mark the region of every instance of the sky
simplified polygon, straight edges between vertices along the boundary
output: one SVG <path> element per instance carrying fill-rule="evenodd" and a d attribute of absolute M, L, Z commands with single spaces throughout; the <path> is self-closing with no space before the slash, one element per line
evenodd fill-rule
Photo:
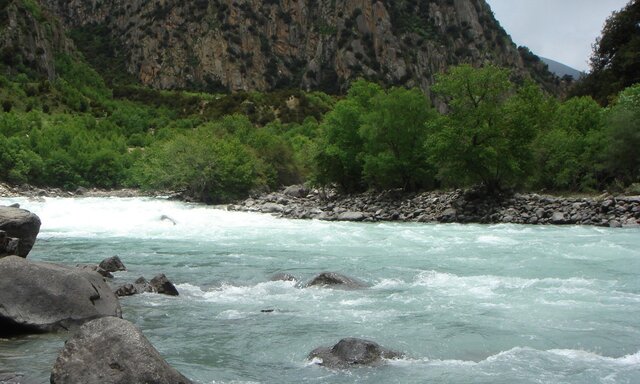
<path fill-rule="evenodd" d="M 589 58 L 592 52 L 592 45 L 601 34 L 603 25 L 612 12 L 620 10 L 627 4 L 629 0 L 487 0 L 500 24 L 511 37 L 515 44 L 519 46 L 527 46 L 534 54 L 560 62 L 581 71 L 589 71 Z"/>

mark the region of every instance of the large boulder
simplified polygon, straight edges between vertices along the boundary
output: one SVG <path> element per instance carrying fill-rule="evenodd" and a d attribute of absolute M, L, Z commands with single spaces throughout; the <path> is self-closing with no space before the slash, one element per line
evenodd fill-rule
<path fill-rule="evenodd" d="M 321 347 L 317 348 L 310 353 L 308 357 L 311 360 L 319 360 L 318 364 L 333 369 L 342 369 L 360 366 L 377 366 L 382 364 L 385 359 L 397 359 L 403 356 L 401 353 L 388 349 L 382 347 L 378 344 L 372 341 L 354 338 L 346 338 L 341 340 L 332 347 Z"/>
<path fill-rule="evenodd" d="M 125 320 L 113 317 L 105 317 L 84 324 L 74 336 L 66 342 L 54 365 L 50 378 L 51 384 L 80 384 L 91 383 L 114 384 L 143 383 L 165 384 L 182 384 L 192 382 L 168 364 L 137 327 Z"/>
<path fill-rule="evenodd" d="M 26 257 L 32 248 L 38 235 L 41 224 L 40 218 L 36 215 L 26 210 L 14 207 L 0 206 L 0 230 L 5 232 L 7 237 L 20 239 L 17 246 L 16 256 Z"/>
<path fill-rule="evenodd" d="M 359 280 L 334 272 L 322 272 L 310 280 L 305 286 L 308 287 L 314 286 L 327 287 L 331 287 L 351 289 L 355 289 L 366 288 L 367 284 Z"/>
<path fill-rule="evenodd" d="M 119 302 L 102 276 L 94 272 L 48 263 L 34 262 L 15 256 L 0 258 L 0 336 L 54 331 L 71 327 L 99 317 L 108 316 L 122 316 Z"/>

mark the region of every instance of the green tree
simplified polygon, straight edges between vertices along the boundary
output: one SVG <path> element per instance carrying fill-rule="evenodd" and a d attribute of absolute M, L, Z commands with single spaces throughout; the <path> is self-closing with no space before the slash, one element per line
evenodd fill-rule
<path fill-rule="evenodd" d="M 257 178 L 256 166 L 257 160 L 251 151 L 236 138 L 219 136 L 210 129 L 204 127 L 177 136 L 166 142 L 160 142 L 150 147 L 136 164 L 135 180 L 146 188 L 170 189 L 184 191 L 194 198 L 207 203 L 221 203 L 245 196 L 255 186 Z"/>
<path fill-rule="evenodd" d="M 606 119 L 607 123 L 606 134 L 608 141 L 606 149 L 606 166 L 613 178 L 625 185 L 640 182 L 640 84 L 636 84 L 621 92 L 612 106 L 608 109 Z"/>
<path fill-rule="evenodd" d="M 324 185 L 334 183 L 344 191 L 349 192 L 359 191 L 363 189 L 364 185 L 362 176 L 363 166 L 362 154 L 363 150 L 363 142 L 360 132 L 360 128 L 363 124 L 363 118 L 372 108 L 371 102 L 374 97 L 383 91 L 379 85 L 362 80 L 358 80 L 352 84 L 346 99 L 340 101 L 335 105 L 333 110 L 326 114 L 321 127 L 321 134 L 315 156 L 316 170 L 314 178 L 317 183 Z"/>
<path fill-rule="evenodd" d="M 359 133 L 364 142 L 363 167 L 363 176 L 370 186 L 376 188 L 402 188 L 406 190 L 414 190 L 428 186 L 433 186 L 433 173 L 424 150 L 424 145 L 427 135 L 426 122 L 435 117 L 436 112 L 431 108 L 425 95 L 417 89 L 393 88 L 388 91 L 379 93 L 371 99 L 371 109 L 365 117 Z"/>
<path fill-rule="evenodd" d="M 449 113 L 432 121 L 429 125 L 433 133 L 427 141 L 427 151 L 431 153 L 431 159 L 438 168 L 440 178 L 451 185 L 465 185 L 481 183 L 492 193 L 507 187 L 521 183 L 524 171 L 529 160 L 528 145 L 535 128 L 527 124 L 520 124 L 509 117 L 512 107 L 518 100 L 513 98 L 515 93 L 513 84 L 509 80 L 509 71 L 489 65 L 478 69 L 466 64 L 451 68 L 448 74 L 439 77 L 432 90 L 448 101 Z"/>
<path fill-rule="evenodd" d="M 640 0 L 631 0 L 622 10 L 613 13 L 606 21 L 601 36 L 596 41 L 591 59 L 591 72 L 583 79 L 577 83 L 573 93 L 579 95 L 591 95 L 599 102 L 604 105 L 608 104 L 620 91 L 640 81 Z"/>

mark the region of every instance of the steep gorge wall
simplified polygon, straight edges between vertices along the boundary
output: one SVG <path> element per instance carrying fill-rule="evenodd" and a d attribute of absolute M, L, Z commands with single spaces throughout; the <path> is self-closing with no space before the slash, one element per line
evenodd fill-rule
<path fill-rule="evenodd" d="M 40 0 L 54 13 L 58 15 L 69 28 L 78 30 L 96 28 L 107 31 L 120 48 L 125 59 L 126 71 L 138 78 L 141 83 L 160 89 L 249 90 L 268 90 L 279 88 L 319 89 L 333 93 L 344 91 L 351 80 L 361 77 L 386 84 L 417 86 L 425 90 L 434 82 L 434 76 L 451 65 L 465 62 L 476 64 L 488 62 L 511 68 L 520 76 L 545 69 L 528 67 L 510 38 L 499 25 L 484 0 L 401 0 L 397 1 L 353 0 L 198 0 L 186 2 L 175 0 Z"/>

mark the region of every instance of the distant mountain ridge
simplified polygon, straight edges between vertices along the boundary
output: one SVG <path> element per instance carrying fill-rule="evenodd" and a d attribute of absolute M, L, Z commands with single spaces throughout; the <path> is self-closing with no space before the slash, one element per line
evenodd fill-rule
<path fill-rule="evenodd" d="M 586 74 L 578 70 L 569 66 L 553 60 L 543 57 L 539 57 L 548 67 L 549 71 L 553 73 L 557 76 L 561 78 L 565 76 L 570 76 L 577 81 L 579 79 Z"/>

